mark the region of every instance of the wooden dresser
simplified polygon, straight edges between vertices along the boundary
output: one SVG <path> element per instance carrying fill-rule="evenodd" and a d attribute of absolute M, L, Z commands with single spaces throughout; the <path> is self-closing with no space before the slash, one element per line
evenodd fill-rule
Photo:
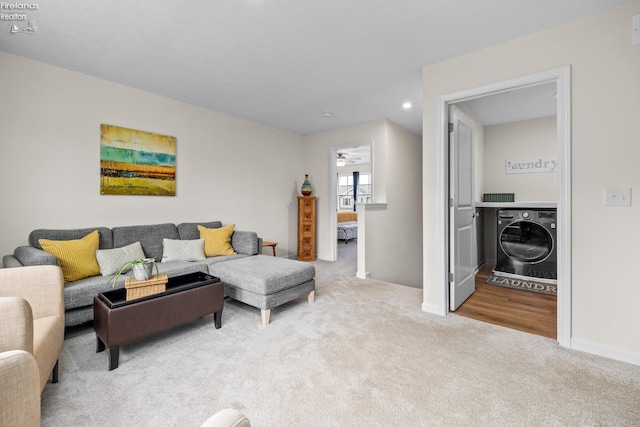
<path fill-rule="evenodd" d="M 316 250 L 316 197 L 312 196 L 298 196 L 298 250 L 297 259 L 303 261 L 314 261 Z"/>

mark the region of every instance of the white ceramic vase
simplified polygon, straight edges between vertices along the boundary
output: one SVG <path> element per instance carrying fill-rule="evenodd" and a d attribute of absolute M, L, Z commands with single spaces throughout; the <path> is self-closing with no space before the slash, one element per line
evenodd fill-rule
<path fill-rule="evenodd" d="M 142 264 L 134 264 L 132 268 L 134 276 L 136 280 L 143 281 L 148 279 L 152 276 L 153 268 L 153 263 L 146 263 Z"/>

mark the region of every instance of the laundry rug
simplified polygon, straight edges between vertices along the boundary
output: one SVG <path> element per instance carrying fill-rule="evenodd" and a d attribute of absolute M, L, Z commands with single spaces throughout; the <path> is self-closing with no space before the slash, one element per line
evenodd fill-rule
<path fill-rule="evenodd" d="M 557 296 L 557 285 L 537 282 L 530 280 L 512 278 L 490 275 L 487 280 L 486 283 L 499 286 L 522 290 L 527 291 L 540 293 L 555 296 Z"/>

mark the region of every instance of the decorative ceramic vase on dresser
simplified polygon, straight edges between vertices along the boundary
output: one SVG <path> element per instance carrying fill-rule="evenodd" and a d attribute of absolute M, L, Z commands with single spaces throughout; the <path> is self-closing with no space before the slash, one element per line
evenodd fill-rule
<path fill-rule="evenodd" d="M 303 196 L 310 196 L 312 192 L 312 188 L 311 186 L 308 177 L 310 176 L 307 174 L 305 174 L 305 179 L 303 183 L 301 188 L 301 192 Z"/>

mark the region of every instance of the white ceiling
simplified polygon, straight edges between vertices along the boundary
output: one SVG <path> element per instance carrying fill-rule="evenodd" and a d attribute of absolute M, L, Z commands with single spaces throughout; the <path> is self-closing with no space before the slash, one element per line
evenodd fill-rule
<path fill-rule="evenodd" d="M 557 114 L 557 96 L 556 83 L 547 83 L 517 89 L 481 97 L 465 102 L 475 114 L 478 119 L 486 126 L 554 116 Z"/>
<path fill-rule="evenodd" d="M 307 134 L 378 119 L 387 118 L 420 135 L 422 131 L 422 67 L 626 3 L 631 0 L 331 0 L 194 0 L 187 2 L 160 0 L 112 0 L 99 2 L 83 0 L 48 0 L 38 3 L 38 10 L 24 11 L 37 24 L 37 32 L 10 34 L 4 28 L 0 34 L 0 50 L 19 55 L 293 132 Z M 407 100 L 413 103 L 412 110 L 404 111 L 400 105 Z M 322 117 L 325 111 L 333 112 L 333 118 Z"/>

